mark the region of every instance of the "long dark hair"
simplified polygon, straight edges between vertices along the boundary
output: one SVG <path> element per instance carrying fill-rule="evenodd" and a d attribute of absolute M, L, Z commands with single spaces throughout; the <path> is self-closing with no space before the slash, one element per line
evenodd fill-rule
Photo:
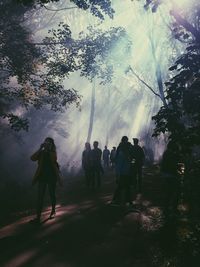
<path fill-rule="evenodd" d="M 54 141 L 54 139 L 50 137 L 47 137 L 45 140 L 49 141 L 51 144 L 51 148 L 50 146 L 49 151 L 54 152 L 56 152 L 56 147 Z"/>

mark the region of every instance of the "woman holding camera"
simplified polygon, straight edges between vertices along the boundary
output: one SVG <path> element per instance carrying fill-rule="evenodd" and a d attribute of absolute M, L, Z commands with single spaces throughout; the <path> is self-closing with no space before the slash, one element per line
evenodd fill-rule
<path fill-rule="evenodd" d="M 55 193 L 57 180 L 60 184 L 61 182 L 59 172 L 59 166 L 57 162 L 57 158 L 56 147 L 52 138 L 48 137 L 47 137 L 44 142 L 40 146 L 39 150 L 38 150 L 31 156 L 31 160 L 34 161 L 38 161 L 38 167 L 35 174 L 32 182 L 33 184 L 38 183 L 38 189 L 37 212 L 37 216 L 35 220 L 33 221 L 40 223 L 41 215 L 46 187 L 48 186 L 49 193 L 51 201 L 52 210 L 51 211 L 50 218 L 56 217 L 55 216 L 56 197 Z"/>

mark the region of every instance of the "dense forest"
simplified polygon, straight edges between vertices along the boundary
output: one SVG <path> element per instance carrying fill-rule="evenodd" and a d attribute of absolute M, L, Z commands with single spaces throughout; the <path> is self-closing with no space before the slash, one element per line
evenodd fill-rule
<path fill-rule="evenodd" d="M 1 121 L 1 145 L 4 151 L 2 156 L 6 161 L 10 156 L 7 147 L 7 142 L 12 145 L 21 163 L 23 153 L 27 154 L 41 143 L 43 138 L 48 135 L 56 138 L 56 142 L 60 151 L 62 164 L 75 168 L 80 166 L 80 152 L 83 148 L 85 141 L 91 141 L 98 140 L 103 148 L 105 144 L 111 147 L 118 144 L 122 135 L 139 138 L 151 161 L 158 162 L 161 158 L 167 142 L 171 139 L 179 143 L 184 154 L 188 156 L 199 154 L 199 97 L 198 93 L 199 75 L 199 8 L 197 1 L 187 2 L 167 1 L 163 3 L 159 1 L 140 1 L 113 2 L 109 1 L 5 1 L 1 2 Z"/>
<path fill-rule="evenodd" d="M 72 178 L 77 181 L 82 174 L 81 157 L 86 142 L 92 143 L 97 140 L 101 149 L 106 146 L 111 150 L 113 146 L 117 147 L 124 135 L 132 142 L 132 138 L 138 138 L 145 153 L 146 161 L 144 165 L 157 175 L 165 151 L 169 143 L 177 148 L 184 169 L 181 175 L 185 205 L 191 214 L 192 234 L 187 240 L 196 250 L 200 246 L 198 225 L 196 223 L 200 217 L 199 207 L 200 193 L 199 181 L 200 169 L 200 5 L 199 0 L 47 0 L 2 0 L 0 4 L 0 116 L 1 155 L 0 206 L 7 217 L 9 210 L 16 212 L 34 207 L 33 198 L 34 192 L 30 185 L 36 167 L 30 160 L 31 154 L 38 149 L 47 136 L 54 138 L 58 156 L 58 162 L 66 183 Z M 182 266 L 171 262 L 163 266 Z M 182 252 L 181 257 L 187 249 L 186 245 Z"/>

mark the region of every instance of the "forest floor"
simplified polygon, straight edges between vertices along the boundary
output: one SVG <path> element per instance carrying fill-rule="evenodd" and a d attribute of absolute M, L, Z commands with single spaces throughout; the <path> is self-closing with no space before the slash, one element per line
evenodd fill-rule
<path fill-rule="evenodd" d="M 100 190 L 91 191 L 84 185 L 83 178 L 68 179 L 62 188 L 58 188 L 58 201 L 56 217 L 48 220 L 50 210 L 49 206 L 43 212 L 41 225 L 35 225 L 30 222 L 34 215 L 26 211 L 14 219 L 8 219 L 6 224 L 6 216 L 0 230 L 0 267 L 7 267 L 45 267 L 150 267 L 200 267 L 200 225 L 197 219 L 191 220 L 187 212 L 187 206 L 182 205 L 182 211 L 175 216 L 166 218 L 163 211 L 164 199 L 164 185 L 157 167 L 153 167 L 144 169 L 143 188 L 143 194 L 134 196 L 133 207 L 123 206 L 114 206 L 110 204 L 115 187 L 115 181 L 114 174 L 110 171 L 104 174 L 102 178 L 102 186 Z"/>

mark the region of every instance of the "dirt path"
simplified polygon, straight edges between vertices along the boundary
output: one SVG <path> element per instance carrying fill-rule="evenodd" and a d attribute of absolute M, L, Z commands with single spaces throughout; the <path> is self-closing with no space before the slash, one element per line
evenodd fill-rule
<path fill-rule="evenodd" d="M 166 246 L 175 245 L 174 233 L 170 228 L 168 238 L 162 236 L 163 232 L 163 218 L 162 209 L 163 197 L 161 181 L 156 169 L 145 170 L 144 181 L 144 192 L 142 196 L 138 196 L 134 203 L 137 209 L 131 209 L 127 207 L 114 207 L 109 204 L 114 190 L 114 180 L 111 173 L 104 177 L 103 181 L 103 185 L 100 191 L 92 192 L 88 191 L 82 183 L 78 180 L 67 185 L 66 189 L 60 190 L 60 199 L 61 205 L 57 207 L 57 214 L 55 219 L 48 220 L 49 212 L 48 208 L 43 214 L 43 224 L 39 226 L 29 223 L 33 216 L 24 217 L 15 222 L 0 229 L 0 266 L 5 267 L 37 266 L 56 267 L 132 267 L 173 266 L 171 265 L 158 265 L 161 257 L 160 241 L 163 239 L 167 240 Z M 166 260 L 162 254 L 162 263 Z M 169 251 L 173 250 L 172 246 Z"/>

